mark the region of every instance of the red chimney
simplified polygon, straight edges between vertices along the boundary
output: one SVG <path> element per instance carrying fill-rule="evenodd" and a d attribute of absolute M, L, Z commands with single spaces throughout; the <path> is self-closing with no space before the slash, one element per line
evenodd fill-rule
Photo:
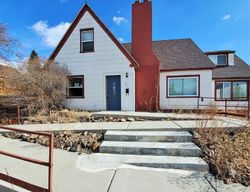
<path fill-rule="evenodd" d="M 136 0 L 132 7 L 132 55 L 138 62 L 140 66 L 136 73 L 136 92 L 135 90 L 136 96 L 136 111 L 154 111 L 158 109 L 159 103 L 159 61 L 155 56 L 153 52 L 152 45 L 152 2 L 148 0 L 144 0 L 143 2 Z"/>

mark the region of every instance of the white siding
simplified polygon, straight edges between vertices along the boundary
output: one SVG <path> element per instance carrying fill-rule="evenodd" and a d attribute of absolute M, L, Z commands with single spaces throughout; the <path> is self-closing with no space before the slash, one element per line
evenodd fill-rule
<path fill-rule="evenodd" d="M 205 108 L 209 105 L 212 104 L 223 110 L 225 109 L 225 101 L 215 101 L 214 96 L 215 98 L 215 82 L 212 78 L 212 71 L 210 70 L 193 70 L 191 71 L 185 71 L 161 72 L 160 75 L 160 107 L 162 110 L 173 109 L 196 109 L 198 101 L 197 98 L 167 98 L 167 81 L 166 77 L 171 76 L 200 75 L 200 97 L 204 97 L 202 102 L 201 98 L 199 102 L 200 106 L 200 109 Z M 229 101 L 227 102 L 228 106 L 228 109 L 235 110 L 243 109 L 247 110 L 248 103 L 245 101 Z M 207 97 L 212 97 L 210 98 L 205 98 Z"/>
<path fill-rule="evenodd" d="M 106 90 L 105 79 L 106 75 L 121 75 L 121 106 L 122 110 L 135 110 L 135 73 L 134 68 L 129 66 L 130 64 L 129 60 L 124 55 L 105 32 L 92 17 L 87 11 L 72 33 L 58 54 L 55 59 L 59 63 L 67 65 L 72 75 L 84 75 L 85 97 L 84 99 L 68 99 L 66 105 L 71 108 L 79 108 L 89 110 L 106 110 Z M 89 53 L 80 53 L 80 30 L 85 28 L 94 28 L 95 52 Z M 125 92 L 125 88 L 129 88 L 130 92 L 129 96 L 126 96 Z M 126 79 L 126 73 L 130 74 Z"/>
<path fill-rule="evenodd" d="M 235 65 L 234 64 L 234 53 L 229 53 L 228 56 L 228 64 L 231 66 Z"/>
<path fill-rule="evenodd" d="M 208 57 L 216 66 L 217 64 L 217 55 L 208 55 Z"/>
<path fill-rule="evenodd" d="M 165 72 L 161 72 L 160 75 L 160 107 L 162 110 L 169 109 L 196 109 L 197 107 L 197 98 L 167 98 L 167 82 L 166 78 L 167 76 L 171 76 L 200 75 L 200 96 L 203 97 L 213 97 L 213 89 L 212 82 L 213 84 L 212 77 L 212 70 L 191 70 L 189 71 L 181 71 Z M 209 104 L 209 100 L 205 100 L 199 103 L 202 105 Z"/>

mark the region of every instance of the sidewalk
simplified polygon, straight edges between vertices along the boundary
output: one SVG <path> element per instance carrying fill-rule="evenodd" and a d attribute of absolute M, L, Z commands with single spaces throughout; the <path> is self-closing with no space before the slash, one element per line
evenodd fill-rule
<path fill-rule="evenodd" d="M 72 153 L 61 150 L 55 149 L 54 156 L 54 176 L 53 187 L 55 192 L 80 192 L 148 192 L 168 192 L 202 192 L 206 191 L 211 192 L 248 192 L 250 189 L 239 185 L 225 185 L 220 182 L 214 182 L 213 177 L 203 174 L 194 172 L 178 170 L 152 169 L 135 167 L 124 165 L 112 168 L 104 166 L 102 170 L 85 170 L 79 167 L 78 159 L 84 155 L 79 156 L 75 153 Z M 0 172 L 4 174 L 7 170 L 10 175 L 43 187 L 46 187 L 47 183 L 47 173 L 46 168 L 10 158 L 0 155 Z M 0 142 L 1 150 L 43 160 L 48 160 L 47 148 L 39 145 L 8 139 L 0 136 Z M 26 191 L 11 185 L 5 182 L 0 181 L 0 192 Z"/>
<path fill-rule="evenodd" d="M 6 126 L 15 128 L 28 130 L 33 131 L 55 131 L 53 132 L 62 131 L 76 131 L 76 132 L 88 130 L 90 131 L 93 130 L 140 130 L 144 129 L 151 130 L 170 130 L 174 131 L 183 130 L 190 130 L 194 129 L 199 125 L 199 121 L 191 120 L 176 120 L 172 121 L 168 120 L 166 121 L 145 121 L 123 122 L 96 122 L 76 123 L 72 123 L 50 124 L 39 124 L 17 125 L 10 125 Z M 245 126 L 247 124 L 243 121 L 239 121 L 227 119 L 223 119 L 216 121 L 208 121 L 206 125 L 208 128 L 212 126 L 213 127 L 217 126 L 223 128 L 240 128 Z M 0 128 L 0 133 L 5 131 Z"/>

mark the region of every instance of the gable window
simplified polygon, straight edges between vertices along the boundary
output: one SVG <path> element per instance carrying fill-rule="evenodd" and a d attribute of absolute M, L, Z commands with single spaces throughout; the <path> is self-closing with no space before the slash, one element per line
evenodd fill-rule
<path fill-rule="evenodd" d="M 167 77 L 167 88 L 168 86 L 167 93 L 168 91 L 167 96 L 170 97 L 197 97 L 199 94 L 199 76 L 187 76 L 185 77 Z"/>
<path fill-rule="evenodd" d="M 225 55 L 217 55 L 217 65 L 227 65 L 227 55 L 223 54 Z"/>
<path fill-rule="evenodd" d="M 215 92 L 215 96 L 216 100 L 246 100 L 247 98 L 247 86 L 248 86 L 246 81 L 224 81 L 219 82 L 215 82 L 215 87 L 216 91 Z"/>
<path fill-rule="evenodd" d="M 78 76 L 70 76 L 68 77 L 69 81 L 68 86 L 68 98 L 84 98 L 84 76 L 82 75 Z"/>
<path fill-rule="evenodd" d="M 90 29 L 81 29 L 80 32 L 80 51 L 81 53 L 92 52 L 94 51 L 94 29 L 92 28 Z"/>

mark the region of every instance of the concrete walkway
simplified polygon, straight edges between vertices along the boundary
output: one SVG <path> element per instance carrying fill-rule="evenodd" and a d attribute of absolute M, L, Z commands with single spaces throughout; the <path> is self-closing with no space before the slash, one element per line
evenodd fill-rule
<path fill-rule="evenodd" d="M 203 117 L 205 116 L 194 113 L 163 113 L 159 112 L 155 113 L 151 112 L 143 112 L 125 111 L 102 111 L 98 112 L 95 112 L 93 115 L 97 117 L 109 116 L 114 117 L 127 117 L 140 118 L 150 120 L 200 120 L 205 118 Z M 229 117 L 225 117 L 221 115 L 217 115 L 216 119 L 228 121 L 232 121 L 238 123 L 245 123 L 247 122 L 246 118 L 244 121 L 244 118 L 240 119 Z"/>
<path fill-rule="evenodd" d="M 150 169 L 134 167 L 126 165 L 114 164 L 111 166 L 106 166 L 113 163 L 109 160 L 101 159 L 95 163 L 91 157 L 92 167 L 88 166 L 89 169 L 86 169 L 86 165 L 91 162 L 84 161 L 80 161 L 84 155 L 78 157 L 77 154 L 55 149 L 54 156 L 54 175 L 53 190 L 56 192 L 112 192 L 167 192 L 165 191 L 174 192 L 202 192 L 206 191 L 211 192 L 249 192 L 250 188 L 247 188 L 240 185 L 225 185 L 220 182 L 216 182 L 212 176 L 194 172 L 178 170 Z M 16 177 L 40 186 L 46 187 L 47 183 L 47 173 L 46 168 L 10 158 L 0 155 L 0 172 L 5 174 L 7 169 L 9 175 Z M 1 150 L 43 160 L 47 160 L 47 148 L 36 144 L 32 144 L 15 140 L 0 137 L 0 148 Z M 0 181 L 0 192 L 26 191 L 22 189 L 2 181 Z"/>
<path fill-rule="evenodd" d="M 95 122 L 73 123 L 49 124 L 39 124 L 17 125 L 11 125 L 7 126 L 10 127 L 28 130 L 35 131 L 72 131 L 97 130 L 170 130 L 174 131 L 183 130 L 191 130 L 196 128 L 202 121 L 190 120 L 168 120 L 164 121 L 145 121 L 123 122 Z M 209 129 L 209 127 L 237 128 L 243 127 L 247 125 L 246 121 L 237 120 L 235 119 L 225 118 L 223 119 L 219 119 L 215 121 L 209 120 L 207 121 L 206 125 Z M 0 128 L 0 133 L 5 132 Z"/>

